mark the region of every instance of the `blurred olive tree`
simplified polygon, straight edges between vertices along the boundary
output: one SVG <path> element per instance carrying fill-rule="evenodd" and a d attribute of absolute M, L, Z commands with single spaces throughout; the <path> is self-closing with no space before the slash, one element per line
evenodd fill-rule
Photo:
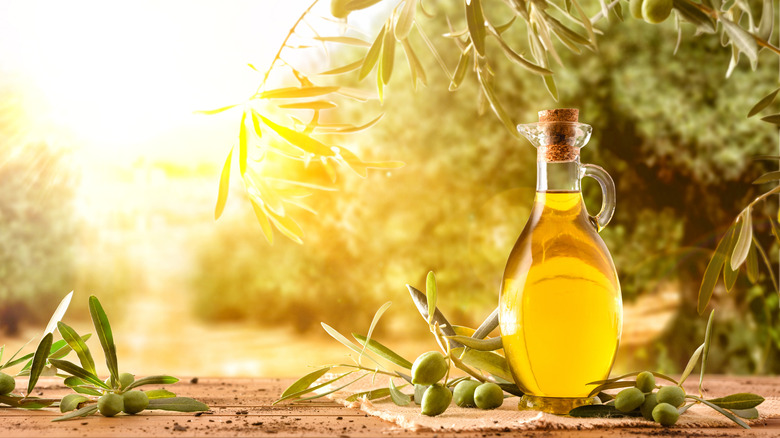
<path fill-rule="evenodd" d="M 75 191 L 78 181 L 67 152 L 53 148 L 42 142 L 30 141 L 27 133 L 21 131 L 22 102 L 14 92 L 6 90 L 0 92 L 0 181 L 2 185 L 0 192 L 0 329 L 11 336 L 17 333 L 19 322 L 48 319 L 49 307 L 35 304 L 44 301 L 58 302 L 67 291 L 62 290 L 72 284 L 74 276 L 73 260 L 77 223 L 72 212 Z"/>

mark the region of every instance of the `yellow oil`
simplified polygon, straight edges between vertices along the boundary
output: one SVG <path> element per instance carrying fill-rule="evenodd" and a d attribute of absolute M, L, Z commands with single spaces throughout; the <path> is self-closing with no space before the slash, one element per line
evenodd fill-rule
<path fill-rule="evenodd" d="M 585 398 L 593 387 L 587 383 L 608 377 L 618 346 L 622 324 L 622 304 L 619 282 L 609 252 L 590 221 L 580 192 L 537 192 L 532 213 L 510 256 L 504 275 L 500 299 L 500 327 L 505 353 L 515 380 L 526 394 L 538 397 Z"/>

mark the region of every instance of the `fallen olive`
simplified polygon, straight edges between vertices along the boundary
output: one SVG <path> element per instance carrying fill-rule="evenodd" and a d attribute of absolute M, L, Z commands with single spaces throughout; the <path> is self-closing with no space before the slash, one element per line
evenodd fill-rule
<path fill-rule="evenodd" d="M 454 400 L 456 404 L 461 407 L 476 407 L 475 398 L 475 389 L 480 386 L 480 383 L 472 380 L 465 380 L 460 382 L 455 386 L 454 393 Z"/>
<path fill-rule="evenodd" d="M 444 386 L 440 384 L 432 384 L 425 392 L 422 399 L 422 405 L 421 414 L 428 416 L 436 416 L 446 411 L 452 399 L 452 393 Z"/>

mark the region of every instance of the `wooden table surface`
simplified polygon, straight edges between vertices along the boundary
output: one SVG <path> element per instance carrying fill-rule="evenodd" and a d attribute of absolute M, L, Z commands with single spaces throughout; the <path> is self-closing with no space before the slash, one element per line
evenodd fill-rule
<path fill-rule="evenodd" d="M 323 399 L 300 404 L 270 406 L 285 387 L 291 383 L 291 379 L 199 378 L 195 384 L 187 379 L 166 388 L 182 396 L 195 397 L 208 404 L 212 410 L 202 414 L 163 412 L 145 412 L 139 415 L 108 418 L 97 415 L 64 422 L 53 423 L 49 420 L 61 415 L 57 408 L 29 411 L 5 408 L 0 409 L 0 437 L 34 437 L 109 436 L 124 437 L 147 436 L 261 436 L 284 437 L 315 436 L 404 436 L 411 435 L 423 437 L 440 436 L 478 437 L 513 436 L 548 437 L 634 437 L 647 435 L 706 437 L 780 437 L 780 419 L 769 420 L 766 424 L 746 430 L 737 427 L 709 429 L 668 429 L 622 428 L 581 431 L 552 431 L 465 433 L 454 434 L 425 432 L 413 433 L 354 409 L 349 409 Z M 754 392 L 766 396 L 780 397 L 780 377 L 736 377 L 710 376 L 705 379 L 708 394 L 715 396 L 739 392 Z M 68 393 L 59 380 L 43 378 L 37 387 L 38 395 L 57 397 Z"/>

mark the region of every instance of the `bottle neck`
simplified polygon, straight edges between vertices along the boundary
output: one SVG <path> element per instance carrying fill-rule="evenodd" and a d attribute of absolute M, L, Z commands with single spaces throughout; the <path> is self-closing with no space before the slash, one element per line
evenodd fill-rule
<path fill-rule="evenodd" d="M 554 191 L 577 192 L 581 191 L 580 184 L 581 170 L 579 155 L 573 161 L 548 161 L 541 159 L 537 160 L 537 177 L 536 192 L 542 192 Z"/>

